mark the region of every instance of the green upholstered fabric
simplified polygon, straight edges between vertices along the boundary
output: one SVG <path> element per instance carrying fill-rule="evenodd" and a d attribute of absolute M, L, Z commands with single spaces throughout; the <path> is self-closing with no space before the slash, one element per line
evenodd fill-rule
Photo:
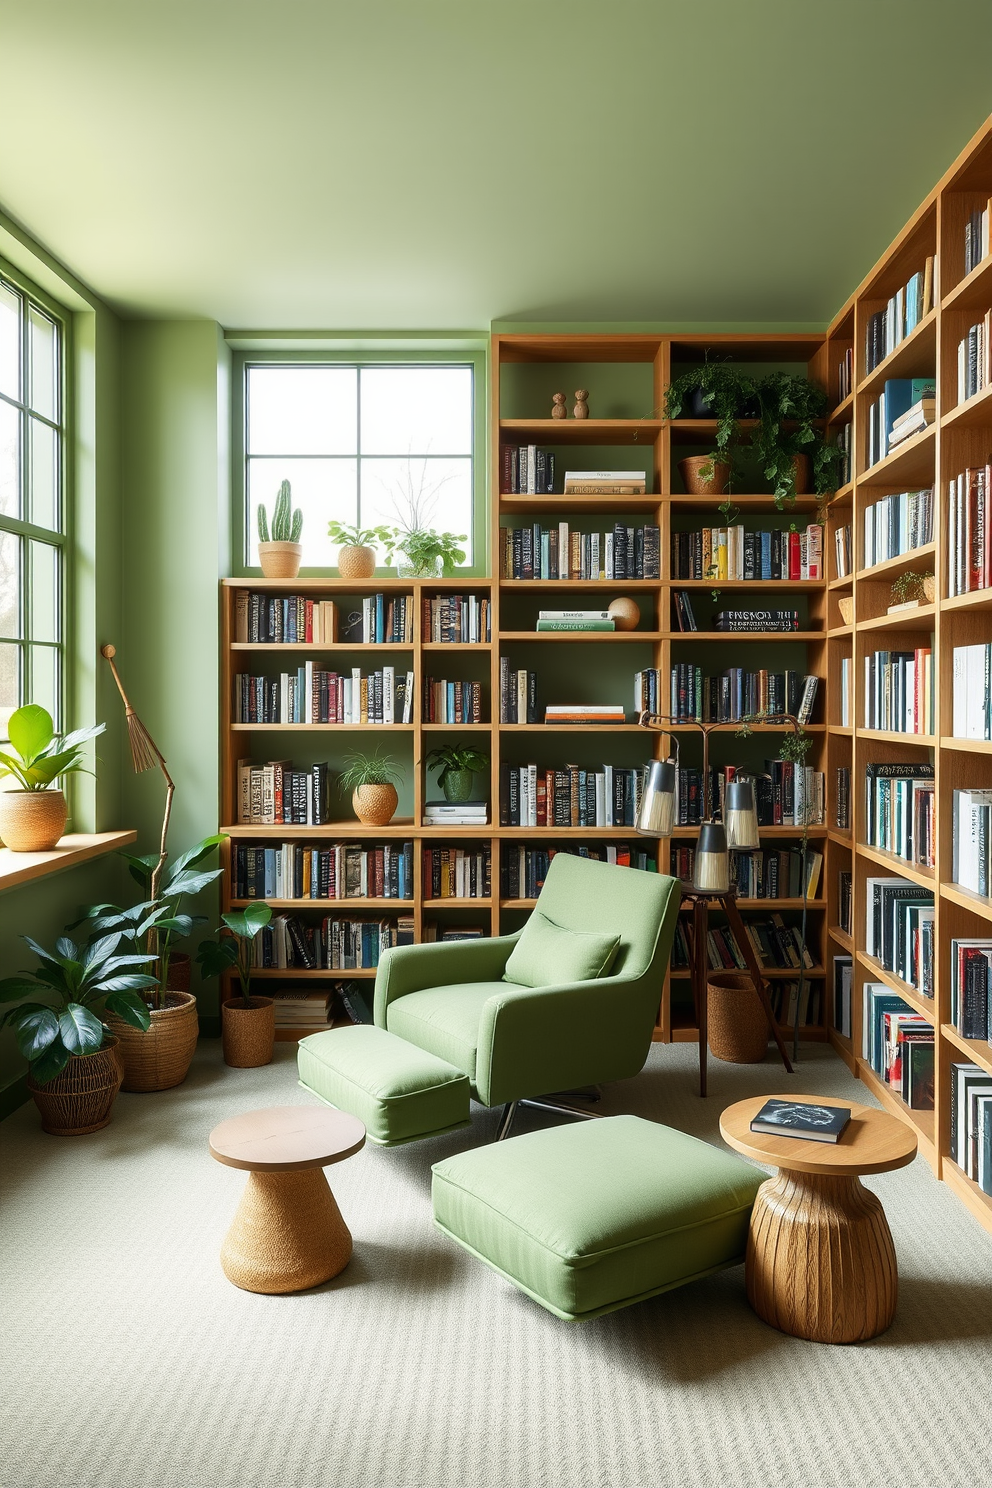
<path fill-rule="evenodd" d="M 300 1041 L 298 1056 L 300 1083 L 331 1105 L 355 1115 L 365 1124 L 370 1141 L 389 1146 L 455 1129 L 468 1123 L 470 1094 L 468 1074 L 412 1044 L 373 1026 L 362 1025 L 313 1034 Z"/>
<path fill-rule="evenodd" d="M 742 1159 L 672 1129 L 632 1116 L 619 1116 L 556 1127 L 459 1154 L 433 1166 L 434 1220 L 443 1231 L 559 1317 L 575 1320 L 597 1316 L 743 1261 L 752 1204 L 766 1175 Z"/>
<path fill-rule="evenodd" d="M 504 981 L 533 988 L 600 978 L 609 971 L 620 944 L 619 933 L 604 933 L 563 928 L 550 919 L 539 909 L 534 909 L 507 961 Z"/>
<path fill-rule="evenodd" d="M 390 1004 L 387 1016 L 387 1031 L 462 1069 L 474 1083 L 479 1028 L 484 1006 L 494 996 L 502 995 L 507 989 L 501 982 L 479 981 L 432 988 L 412 993 Z"/>

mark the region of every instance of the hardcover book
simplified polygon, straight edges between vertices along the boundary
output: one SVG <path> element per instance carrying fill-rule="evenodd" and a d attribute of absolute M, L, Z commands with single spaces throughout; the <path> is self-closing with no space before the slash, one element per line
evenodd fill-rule
<path fill-rule="evenodd" d="M 827 1106 L 770 1098 L 751 1121 L 750 1130 L 757 1133 L 811 1140 L 835 1144 L 850 1121 L 851 1108 Z"/>

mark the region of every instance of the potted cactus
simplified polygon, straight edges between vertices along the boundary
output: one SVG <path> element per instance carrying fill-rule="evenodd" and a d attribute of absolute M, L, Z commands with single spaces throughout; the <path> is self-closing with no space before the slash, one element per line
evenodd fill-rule
<path fill-rule="evenodd" d="M 267 578 L 294 578 L 298 575 L 302 554 L 300 539 L 303 521 L 302 510 L 292 508 L 291 489 L 289 480 L 282 480 L 273 509 L 270 541 L 269 522 L 264 504 L 259 503 L 257 510 L 258 530 L 258 555 L 263 574 Z"/>

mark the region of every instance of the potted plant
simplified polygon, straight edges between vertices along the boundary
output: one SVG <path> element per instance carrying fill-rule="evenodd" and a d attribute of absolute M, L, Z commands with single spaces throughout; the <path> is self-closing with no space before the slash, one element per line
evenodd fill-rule
<path fill-rule="evenodd" d="M 85 1134 L 106 1126 L 122 1080 L 116 1037 L 108 1032 L 104 1019 L 111 1013 L 135 1029 L 148 1029 L 149 1013 L 140 993 L 155 983 L 155 978 L 135 970 L 153 959 L 147 955 L 117 954 L 123 937 L 117 932 L 91 937 L 81 949 L 69 936 L 60 937 L 52 954 L 27 936 L 22 937 L 41 963 L 36 970 L 0 980 L 0 1002 L 18 1004 L 4 1012 L 0 1025 L 13 1028 L 20 1052 L 29 1064 L 28 1088 L 40 1112 L 44 1131 L 61 1135 Z"/>
<path fill-rule="evenodd" d="M 825 494 L 835 489 L 842 451 L 827 442 L 816 422 L 824 417 L 828 406 L 827 395 L 819 386 L 806 378 L 776 371 L 759 380 L 756 389 L 760 413 L 749 447 L 772 491 L 777 506 L 781 509 L 812 484 L 815 494 Z"/>
<path fill-rule="evenodd" d="M 393 530 L 385 526 L 366 528 L 351 526 L 332 520 L 328 526 L 328 535 L 335 544 L 339 545 L 338 568 L 340 577 L 353 580 L 373 578 L 376 565 L 376 546 L 382 547 L 385 551 L 387 564 L 391 560 L 395 543 Z"/>
<path fill-rule="evenodd" d="M 721 495 L 725 493 L 731 481 L 733 473 L 732 461 L 728 451 L 714 450 L 707 454 L 687 457 L 677 463 L 687 493 L 691 495 Z"/>
<path fill-rule="evenodd" d="M 891 587 L 891 595 L 893 606 L 926 603 L 933 603 L 936 594 L 935 577 L 933 571 L 918 572 L 913 570 L 908 570 L 896 578 Z"/>
<path fill-rule="evenodd" d="M 466 553 L 459 545 L 467 540 L 467 534 L 440 533 L 431 529 L 397 530 L 394 536 L 394 545 L 400 549 L 405 561 L 397 561 L 397 572 L 400 577 L 428 578 L 452 574 L 456 565 L 465 562 Z"/>
<path fill-rule="evenodd" d="M 353 752 L 345 757 L 346 768 L 339 777 L 339 786 L 342 792 L 352 792 L 352 805 L 357 817 L 364 824 L 382 826 L 388 824 L 395 812 L 398 804 L 396 784 L 402 777 L 402 770 L 393 757 L 376 753 Z"/>
<path fill-rule="evenodd" d="M 64 832 L 68 813 L 64 793 L 53 784 L 59 778 L 85 769 L 81 745 L 104 731 L 105 724 L 79 729 L 63 736 L 56 734 L 51 714 L 40 705 L 30 704 L 13 711 L 8 722 L 8 735 L 16 755 L 0 752 L 0 777 L 11 776 L 19 782 L 19 788 L 0 792 L 0 836 L 7 847 L 16 852 L 46 851 L 54 848 Z"/>
<path fill-rule="evenodd" d="M 222 915 L 222 924 L 218 929 L 221 939 L 201 941 L 196 958 L 205 979 L 233 969 L 237 971 L 241 998 L 229 998 L 222 1001 L 222 1038 L 224 1058 L 229 1067 L 254 1068 L 270 1063 L 273 1057 L 275 1024 L 273 999 L 251 995 L 252 945 L 256 937 L 271 921 L 272 911 L 266 903 L 258 900 L 241 911 Z"/>
<path fill-rule="evenodd" d="M 207 918 L 183 912 L 183 900 L 199 893 L 222 874 L 222 868 L 196 872 L 195 868 L 223 841 L 223 834 L 206 838 L 174 861 L 156 899 L 146 898 L 128 910 L 108 903 L 92 906 L 85 917 L 98 932 L 119 931 L 155 961 L 154 989 L 145 994 L 151 1025 L 142 1033 L 110 1014 L 107 1024 L 119 1040 L 125 1090 L 135 1092 L 159 1091 L 179 1084 L 185 1079 L 195 1051 L 199 1030 L 196 997 L 190 992 L 190 957 L 176 950 L 176 944 L 187 937 L 196 925 L 205 923 Z M 140 857 L 125 854 L 131 875 L 145 894 L 150 893 L 152 879 L 160 857 L 156 854 Z"/>
<path fill-rule="evenodd" d="M 260 503 L 257 508 L 259 563 L 266 578 L 294 578 L 298 575 L 302 554 L 300 540 L 304 516 L 300 509 L 293 510 L 290 481 L 282 480 L 273 509 L 270 539 L 268 518 L 264 504 Z"/>
<path fill-rule="evenodd" d="M 474 784 L 474 775 L 487 769 L 489 765 L 489 756 L 471 747 L 441 746 L 431 751 L 427 757 L 427 767 L 438 771 L 438 782 L 447 802 L 462 802 L 470 799 Z"/>

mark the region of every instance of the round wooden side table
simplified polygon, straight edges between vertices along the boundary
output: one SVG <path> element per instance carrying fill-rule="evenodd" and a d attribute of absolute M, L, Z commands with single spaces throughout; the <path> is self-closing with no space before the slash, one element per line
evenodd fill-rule
<path fill-rule="evenodd" d="M 783 1096 L 762 1096 L 736 1103 L 722 1113 L 719 1130 L 730 1147 L 760 1163 L 777 1165 L 780 1172 L 760 1187 L 752 1213 L 746 1257 L 746 1285 L 749 1304 L 764 1321 L 783 1332 L 819 1343 L 848 1343 L 872 1338 L 886 1329 L 893 1319 L 897 1297 L 897 1263 L 891 1235 L 880 1200 L 860 1183 L 858 1175 L 893 1170 L 911 1162 L 917 1152 L 917 1136 L 908 1125 L 883 1111 L 845 1100 L 792 1093 Z M 796 1101 L 813 1105 L 850 1107 L 852 1118 L 836 1144 L 750 1132 L 750 1122 L 769 1098 Z"/>
<path fill-rule="evenodd" d="M 209 1135 L 210 1154 L 220 1163 L 249 1171 L 248 1183 L 221 1250 L 221 1264 L 228 1279 L 242 1289 L 265 1294 L 283 1294 L 307 1289 L 333 1278 L 347 1265 L 352 1253 L 352 1238 L 321 1169 L 357 1153 L 365 1144 L 365 1126 L 353 1116 L 322 1107 L 284 1106 L 252 1111 L 220 1123 Z"/>

